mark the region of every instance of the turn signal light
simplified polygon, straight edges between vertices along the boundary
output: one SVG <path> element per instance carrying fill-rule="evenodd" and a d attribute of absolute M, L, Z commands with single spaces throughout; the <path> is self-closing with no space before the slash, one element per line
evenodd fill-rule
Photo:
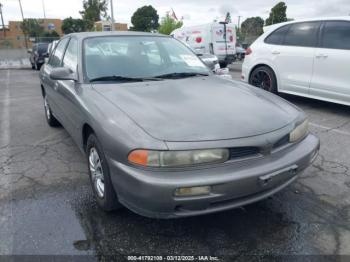
<path fill-rule="evenodd" d="M 133 150 L 128 156 L 128 158 L 129 162 L 140 165 L 145 166 L 147 166 L 148 162 L 148 151 L 146 150 Z"/>

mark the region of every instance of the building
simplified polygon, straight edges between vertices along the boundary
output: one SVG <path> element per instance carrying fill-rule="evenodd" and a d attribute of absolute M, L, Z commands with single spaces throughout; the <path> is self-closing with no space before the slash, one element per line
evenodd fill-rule
<path fill-rule="evenodd" d="M 9 21 L 9 22 L 8 26 L 5 26 L 5 36 L 3 30 L 0 31 L 0 47 L 3 46 L 7 46 L 13 48 L 26 48 L 24 35 L 21 26 L 22 21 Z M 56 31 L 61 37 L 63 34 L 61 28 L 62 23 L 62 19 L 52 19 L 48 18 L 46 19 L 37 19 L 39 23 L 44 29 L 44 31 L 49 32 Z M 31 47 L 33 40 L 28 38 L 27 45 L 28 43 L 28 47 Z"/>
<path fill-rule="evenodd" d="M 112 23 L 109 21 L 97 21 L 99 22 L 95 22 L 94 27 L 96 32 L 97 31 L 111 31 L 112 29 Z M 117 31 L 127 31 L 128 29 L 128 25 L 125 23 L 114 23 L 114 29 Z"/>

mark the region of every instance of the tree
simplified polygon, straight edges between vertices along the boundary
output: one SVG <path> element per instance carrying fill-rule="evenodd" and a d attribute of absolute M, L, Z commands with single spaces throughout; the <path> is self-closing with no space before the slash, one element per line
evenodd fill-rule
<path fill-rule="evenodd" d="M 270 25 L 278 23 L 285 22 L 288 20 L 287 17 L 286 13 L 287 7 L 285 3 L 284 2 L 280 2 L 274 6 L 271 10 L 269 17 L 266 19 L 265 23 L 267 26 Z"/>
<path fill-rule="evenodd" d="M 82 32 L 87 31 L 87 22 L 82 19 L 75 19 L 71 17 L 70 17 L 63 20 L 61 28 L 64 34 L 67 34 L 77 32 Z"/>
<path fill-rule="evenodd" d="M 161 23 L 158 29 L 158 32 L 162 34 L 170 35 L 171 32 L 178 28 L 182 27 L 183 23 L 182 21 L 177 21 L 168 14 L 166 16 L 162 18 Z"/>
<path fill-rule="evenodd" d="M 33 37 L 39 37 L 43 35 L 44 31 L 44 30 L 43 26 L 41 26 L 38 20 L 30 18 L 31 19 L 24 19 L 22 23 L 21 24 L 21 28 L 23 32 L 26 36 Z"/>
<path fill-rule="evenodd" d="M 157 14 L 157 10 L 152 6 L 151 5 L 147 6 L 144 6 L 136 10 L 131 19 L 131 21 L 133 25 L 134 26 L 129 29 L 135 31 L 139 31 L 150 32 L 150 31 L 158 29 L 159 25 L 159 15 Z"/>
<path fill-rule="evenodd" d="M 84 10 L 80 11 L 80 13 L 88 29 L 92 29 L 94 25 L 94 22 L 100 21 L 102 17 L 106 17 L 107 15 L 107 8 L 108 10 L 107 4 L 107 0 L 84 0 L 83 2 L 83 6 Z"/>
<path fill-rule="evenodd" d="M 52 38 L 58 38 L 60 37 L 58 33 L 54 30 L 50 32 L 47 31 L 42 34 L 43 37 Z"/>
<path fill-rule="evenodd" d="M 263 33 L 264 20 L 260 17 L 250 17 L 245 20 L 241 25 L 241 27 L 239 31 L 240 42 L 243 42 L 243 40 L 249 44 L 252 42 L 259 36 Z"/>

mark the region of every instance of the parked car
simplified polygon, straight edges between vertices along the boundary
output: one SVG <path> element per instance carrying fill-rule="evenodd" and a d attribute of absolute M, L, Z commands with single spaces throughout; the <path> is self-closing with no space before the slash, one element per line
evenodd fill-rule
<path fill-rule="evenodd" d="M 45 59 L 49 56 L 48 49 L 48 43 L 35 43 L 37 44 L 33 44 L 32 49 L 29 49 L 28 52 L 30 55 L 29 59 L 31 64 L 32 69 L 40 70 L 40 69 L 43 63 L 44 65 Z"/>
<path fill-rule="evenodd" d="M 242 45 L 237 43 L 236 46 L 236 59 L 240 61 L 242 61 L 245 57 L 246 50 L 242 47 Z"/>
<path fill-rule="evenodd" d="M 236 40 L 236 30 L 234 24 L 226 24 L 215 22 L 207 24 L 187 27 L 182 27 L 173 31 L 171 34 L 173 37 L 187 44 L 199 54 L 212 54 L 217 56 L 219 60 L 220 66 L 224 68 L 229 64 L 233 62 L 235 58 L 236 52 L 235 48 Z"/>
<path fill-rule="evenodd" d="M 103 210 L 113 210 L 123 205 L 135 212 L 148 217 L 167 218 L 190 216 L 222 211 L 251 203 L 268 197 L 292 183 L 300 172 L 316 158 L 320 141 L 308 131 L 308 121 L 305 114 L 295 106 L 272 94 L 240 82 L 223 79 L 214 75 L 190 49 L 172 37 L 156 34 L 133 32 L 92 32 L 70 34 L 62 38 L 51 56 L 40 72 L 40 79 L 46 119 L 50 126 L 63 125 L 86 156 L 92 188 L 98 203 Z M 104 46 L 114 46 L 113 52 L 104 52 Z"/>
<path fill-rule="evenodd" d="M 242 80 L 256 86 L 275 93 L 279 92 L 292 94 L 346 105 L 350 105 L 350 75 L 349 71 L 350 51 L 350 17 L 339 17 L 335 18 L 312 19 L 283 23 L 267 28 L 265 33 L 253 43 L 247 51 L 242 71 Z"/>

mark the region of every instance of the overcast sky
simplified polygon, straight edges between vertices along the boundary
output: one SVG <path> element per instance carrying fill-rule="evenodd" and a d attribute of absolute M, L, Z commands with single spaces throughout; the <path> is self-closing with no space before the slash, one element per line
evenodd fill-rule
<path fill-rule="evenodd" d="M 210 22 L 217 18 L 221 18 L 225 16 L 226 12 L 230 12 L 234 23 L 237 23 L 238 16 L 242 16 L 241 23 L 246 17 L 256 16 L 267 17 L 271 8 L 280 1 L 272 0 L 177 0 L 173 1 L 167 0 L 140 0 L 136 1 L 130 0 L 114 0 L 114 8 L 115 20 L 118 22 L 127 22 L 130 26 L 130 18 L 135 10 L 139 7 L 145 5 L 153 5 L 157 10 L 160 17 L 165 15 L 165 12 L 173 8 L 178 17 L 183 17 L 185 25 L 192 25 Z M 301 18 L 324 16 L 342 16 L 350 14 L 350 0 L 285 0 L 287 7 L 287 17 L 296 19 Z M 80 18 L 79 10 L 82 10 L 82 0 L 26 0 L 21 0 L 25 18 L 40 18 L 44 17 L 42 1 L 45 3 L 46 18 L 63 18 L 71 16 L 75 18 Z M 18 0 L 0 0 L 3 5 L 3 12 L 5 23 L 10 20 L 20 20 L 21 18 Z"/>

